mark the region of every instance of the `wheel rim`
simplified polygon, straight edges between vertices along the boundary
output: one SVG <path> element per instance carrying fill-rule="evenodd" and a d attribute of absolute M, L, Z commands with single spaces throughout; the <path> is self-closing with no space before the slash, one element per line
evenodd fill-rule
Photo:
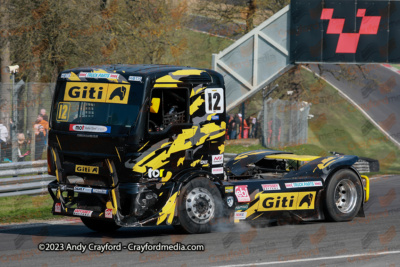
<path fill-rule="evenodd" d="M 352 181 L 347 179 L 344 179 L 337 184 L 335 190 L 335 202 L 337 209 L 343 213 L 348 213 L 352 212 L 357 202 L 357 192 L 356 187 Z"/>
<path fill-rule="evenodd" d="M 203 188 L 193 188 L 188 194 L 186 200 L 186 210 L 189 217 L 192 221 L 198 224 L 205 224 L 209 222 L 214 216 L 215 208 L 215 203 L 211 193 L 207 189 Z"/>

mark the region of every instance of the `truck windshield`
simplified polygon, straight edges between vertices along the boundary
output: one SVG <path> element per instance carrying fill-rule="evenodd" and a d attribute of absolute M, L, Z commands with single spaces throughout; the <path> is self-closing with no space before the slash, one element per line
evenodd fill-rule
<path fill-rule="evenodd" d="M 117 84 L 97 83 L 59 82 L 57 85 L 54 104 L 52 108 L 52 128 L 59 130 L 73 131 L 73 125 L 89 125 L 108 126 L 104 132 L 118 134 L 127 133 L 137 119 L 142 100 L 143 88 L 142 84 Z M 83 130 L 83 128 L 77 128 Z"/>

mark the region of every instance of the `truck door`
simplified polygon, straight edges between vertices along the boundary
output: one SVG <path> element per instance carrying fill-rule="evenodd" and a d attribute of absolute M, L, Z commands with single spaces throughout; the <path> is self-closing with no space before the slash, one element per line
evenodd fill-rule
<path fill-rule="evenodd" d="M 184 168 L 189 167 L 192 160 L 193 144 L 192 142 L 195 131 L 189 117 L 189 109 L 190 105 L 188 88 L 153 88 L 150 97 L 150 106 L 148 116 L 147 131 L 151 148 L 148 152 L 155 151 L 154 155 L 148 159 L 154 162 L 147 164 L 148 169 L 158 169 L 156 173 L 162 175 L 161 180 L 166 180 Z"/>

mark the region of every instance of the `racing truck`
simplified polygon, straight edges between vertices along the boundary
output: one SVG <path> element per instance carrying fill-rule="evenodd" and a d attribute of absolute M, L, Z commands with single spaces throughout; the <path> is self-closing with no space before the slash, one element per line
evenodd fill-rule
<path fill-rule="evenodd" d="M 79 217 L 88 228 L 101 232 L 112 232 L 121 227 L 132 227 L 162 225 L 171 225 L 188 233 L 202 233 L 211 231 L 213 225 L 223 218 L 236 223 L 254 223 L 288 217 L 301 221 L 319 220 L 344 221 L 352 220 L 356 216 L 364 216 L 363 206 L 369 197 L 369 178 L 361 175 L 352 165 L 358 160 L 357 156 L 344 155 L 324 157 L 292 154 L 287 152 L 266 149 L 241 153 L 224 164 L 226 124 L 226 91 L 223 76 L 214 70 L 165 65 L 135 65 L 117 64 L 72 69 L 61 72 L 58 77 L 51 109 L 48 142 L 48 173 L 56 178 L 47 186 L 53 201 L 52 214 Z"/>

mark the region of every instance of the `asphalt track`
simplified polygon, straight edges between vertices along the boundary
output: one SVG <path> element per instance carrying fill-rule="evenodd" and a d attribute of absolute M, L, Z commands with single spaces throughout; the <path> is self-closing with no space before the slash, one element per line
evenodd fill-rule
<path fill-rule="evenodd" d="M 400 176 L 375 177 L 371 181 L 371 197 L 365 208 L 366 218 L 357 218 L 353 221 L 340 223 L 318 222 L 277 226 L 261 228 L 253 228 L 246 224 L 237 224 L 233 226 L 226 223 L 219 224 L 213 232 L 208 234 L 192 235 L 178 234 L 172 227 L 130 228 L 122 228 L 114 234 L 104 236 L 91 231 L 78 221 L 67 222 L 65 221 L 7 226 L 0 226 L 0 266 L 7 266 L 131 266 L 140 264 L 146 266 L 221 266 L 233 265 L 242 266 L 361 266 L 398 266 L 400 257 L 400 200 Z M 178 242 L 185 244 L 204 244 L 205 251 L 197 252 L 179 251 L 161 252 L 157 251 L 140 253 L 126 250 L 100 253 L 91 251 L 82 252 L 60 251 L 38 251 L 38 244 L 50 242 L 68 242 L 75 245 L 92 243 L 97 244 L 121 244 L 125 245 L 130 243 L 143 244 L 147 242 L 151 244 L 174 244 Z"/>
<path fill-rule="evenodd" d="M 346 65 L 346 70 L 341 70 L 340 66 L 332 64 L 321 65 L 319 70 L 316 64 L 310 66 L 311 70 L 319 74 L 345 94 L 360 107 L 395 140 L 400 144 L 400 75 L 393 71 L 378 64 L 362 65 L 362 71 L 355 65 Z M 372 125 L 366 122 L 361 130 L 366 134 L 372 129 Z"/>

